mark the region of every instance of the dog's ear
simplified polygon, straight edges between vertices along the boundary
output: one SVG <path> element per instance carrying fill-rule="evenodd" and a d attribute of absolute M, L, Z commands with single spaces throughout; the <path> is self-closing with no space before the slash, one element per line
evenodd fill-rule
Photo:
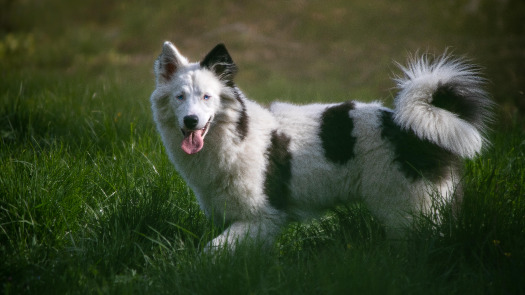
<path fill-rule="evenodd" d="M 188 64 L 187 59 L 180 54 L 174 45 L 171 42 L 167 41 L 163 45 L 163 50 L 158 58 L 155 63 L 155 73 L 158 82 L 167 82 L 171 80 L 173 74 L 182 66 Z"/>
<path fill-rule="evenodd" d="M 201 67 L 206 68 L 215 73 L 220 80 L 228 82 L 231 82 L 236 74 L 238 69 L 236 65 L 233 61 L 231 57 L 226 49 L 225 45 L 221 43 L 215 46 L 204 58 L 200 63 Z"/>

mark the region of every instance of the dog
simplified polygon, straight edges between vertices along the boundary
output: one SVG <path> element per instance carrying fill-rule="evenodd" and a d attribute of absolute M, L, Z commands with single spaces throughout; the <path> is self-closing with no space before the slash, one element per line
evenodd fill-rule
<path fill-rule="evenodd" d="M 226 230 L 207 244 L 203 250 L 210 251 L 223 247 L 234 250 L 238 242 L 248 239 L 270 246 L 285 224 L 291 221 L 301 221 L 313 218 L 341 203 L 362 200 L 385 226 L 388 237 L 400 237 L 403 227 L 410 223 L 410 212 L 429 211 L 435 192 L 448 203 L 458 189 L 463 159 L 476 157 L 488 143 L 486 136 L 487 126 L 491 119 L 493 102 L 484 88 L 486 81 L 480 74 L 480 69 L 465 60 L 446 53 L 436 58 L 428 55 L 412 56 L 406 67 L 398 64 L 404 75 L 394 77 L 399 91 L 394 100 L 394 110 L 384 107 L 380 102 L 364 103 L 354 101 L 326 104 L 295 105 L 276 101 L 266 108 L 246 98 L 234 82 L 238 69 L 224 45 L 219 43 L 199 62 L 191 63 L 169 42 L 165 42 L 161 53 L 154 65 L 157 86 L 150 97 L 154 120 L 170 160 L 194 193 L 202 209 L 217 224 L 227 224 Z"/>

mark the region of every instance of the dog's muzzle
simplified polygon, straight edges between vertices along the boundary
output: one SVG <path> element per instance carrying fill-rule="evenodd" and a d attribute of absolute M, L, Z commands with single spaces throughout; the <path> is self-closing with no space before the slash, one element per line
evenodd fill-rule
<path fill-rule="evenodd" d="M 194 115 L 184 116 L 183 122 L 184 121 L 185 128 L 182 128 L 181 131 L 184 137 L 182 141 L 181 146 L 182 150 L 188 154 L 192 155 L 198 152 L 203 148 L 204 142 L 204 138 L 208 131 L 211 122 L 211 118 L 202 129 L 193 130 L 198 124 L 198 117 Z"/>

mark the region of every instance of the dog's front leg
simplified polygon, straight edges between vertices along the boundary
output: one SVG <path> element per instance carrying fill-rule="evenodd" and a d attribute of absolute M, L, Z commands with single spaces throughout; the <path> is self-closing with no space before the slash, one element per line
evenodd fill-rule
<path fill-rule="evenodd" d="M 221 234 L 207 244 L 204 249 L 204 252 L 212 252 L 224 247 L 233 252 L 239 243 L 247 241 L 258 243 L 262 243 L 266 247 L 271 246 L 276 236 L 280 231 L 282 223 L 278 220 L 271 218 L 261 218 L 261 219 L 250 221 L 239 221 L 235 222 Z"/>

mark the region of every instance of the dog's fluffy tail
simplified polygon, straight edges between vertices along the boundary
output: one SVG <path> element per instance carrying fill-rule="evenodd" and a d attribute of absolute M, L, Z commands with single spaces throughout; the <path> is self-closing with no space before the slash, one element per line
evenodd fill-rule
<path fill-rule="evenodd" d="M 434 58 L 428 55 L 411 57 L 407 67 L 397 64 L 404 73 L 404 77 L 397 77 L 395 80 L 400 91 L 395 99 L 394 121 L 405 130 L 412 130 L 419 138 L 428 140 L 449 151 L 462 157 L 471 158 L 481 151 L 483 145 L 488 143 L 485 136 L 488 122 L 492 121 L 492 111 L 493 103 L 488 94 L 483 88 L 486 81 L 480 74 L 480 69 L 461 58 L 457 58 L 445 53 L 444 55 Z"/>

